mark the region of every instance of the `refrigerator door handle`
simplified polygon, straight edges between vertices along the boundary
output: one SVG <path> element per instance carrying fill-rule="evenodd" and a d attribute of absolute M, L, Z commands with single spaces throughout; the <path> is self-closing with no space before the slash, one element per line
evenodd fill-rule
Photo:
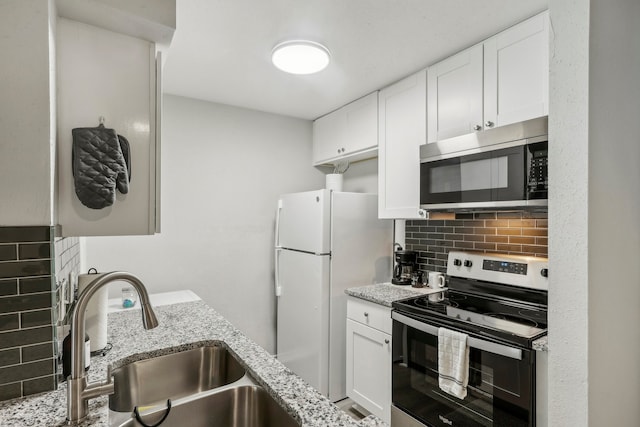
<path fill-rule="evenodd" d="M 280 217 L 280 213 L 282 209 L 282 201 L 283 200 L 279 199 L 276 213 L 275 234 L 275 243 L 274 245 L 275 249 L 274 253 L 275 285 L 275 293 L 276 297 L 281 296 L 281 289 L 279 277 L 279 255 L 282 249 L 279 245 L 279 239 Z"/>
<path fill-rule="evenodd" d="M 274 240 L 275 240 L 274 244 L 275 248 L 280 248 L 279 241 L 280 217 L 280 215 L 282 208 L 282 199 L 279 199 L 278 202 L 276 214 L 275 225 L 275 236 Z"/>
<path fill-rule="evenodd" d="M 280 297 L 282 293 L 282 288 L 280 284 L 279 273 L 279 256 L 282 250 L 282 248 L 276 247 L 275 250 L 275 293 L 276 297 Z"/>

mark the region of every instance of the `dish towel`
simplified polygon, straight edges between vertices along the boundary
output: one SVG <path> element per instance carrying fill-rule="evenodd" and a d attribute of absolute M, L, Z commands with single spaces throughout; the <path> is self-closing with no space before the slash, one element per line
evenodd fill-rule
<path fill-rule="evenodd" d="M 438 362 L 439 384 L 440 389 L 460 399 L 464 399 L 467 394 L 467 389 L 469 374 L 469 348 L 467 342 L 468 337 L 466 334 L 444 328 L 438 328 Z"/>

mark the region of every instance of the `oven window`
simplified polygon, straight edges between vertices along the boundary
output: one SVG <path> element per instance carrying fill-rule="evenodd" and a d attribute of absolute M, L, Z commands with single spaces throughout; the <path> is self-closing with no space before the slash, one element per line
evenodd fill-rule
<path fill-rule="evenodd" d="M 392 383 L 392 398 L 394 405 L 430 426 L 505 426 L 513 427 L 533 425 L 533 401 L 531 387 L 532 383 L 533 367 L 529 360 L 522 361 L 471 348 L 470 357 L 469 383 L 465 399 L 459 399 L 442 391 L 438 385 L 438 337 L 428 334 L 394 321 Z"/>

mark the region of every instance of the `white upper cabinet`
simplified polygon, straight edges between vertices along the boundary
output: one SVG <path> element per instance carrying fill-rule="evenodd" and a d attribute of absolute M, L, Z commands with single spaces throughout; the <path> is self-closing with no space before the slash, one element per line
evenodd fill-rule
<path fill-rule="evenodd" d="M 494 36 L 483 42 L 442 61 L 428 68 L 428 142 L 434 142 L 457 136 L 543 116 L 548 114 L 549 42 L 548 24 L 549 18 L 548 12 L 543 12 Z"/>
<path fill-rule="evenodd" d="M 345 160 L 352 161 L 375 157 L 378 144 L 378 93 L 374 92 L 314 121 L 313 126 L 313 165 L 331 164 Z"/>
<path fill-rule="evenodd" d="M 548 115 L 549 47 L 549 13 L 544 12 L 489 39 L 484 44 L 484 86 L 485 90 L 484 101 L 484 112 L 485 126 L 494 123 L 496 127 Z"/>
<path fill-rule="evenodd" d="M 156 56 L 155 43 L 75 21 L 60 18 L 57 23 L 56 51 L 57 71 L 57 210 L 62 236 L 133 235 L 153 234 L 159 231 L 160 161 L 160 120 L 161 82 L 160 73 L 161 61 Z M 131 174 L 127 195 L 116 191 L 114 204 L 100 209 L 93 209 L 84 205 L 77 196 L 72 164 L 73 128 L 97 127 L 102 117 L 106 128 L 111 128 L 129 141 Z"/>
<path fill-rule="evenodd" d="M 428 141 L 432 142 L 472 132 L 481 126 L 483 117 L 482 110 L 483 82 L 483 45 L 476 45 L 428 68 Z"/>
<path fill-rule="evenodd" d="M 422 70 L 380 91 L 379 99 L 378 199 L 379 206 L 378 213 L 380 218 L 408 219 L 413 218 L 424 218 L 425 212 L 419 208 L 420 155 L 419 147 L 426 142 L 426 70 Z"/>

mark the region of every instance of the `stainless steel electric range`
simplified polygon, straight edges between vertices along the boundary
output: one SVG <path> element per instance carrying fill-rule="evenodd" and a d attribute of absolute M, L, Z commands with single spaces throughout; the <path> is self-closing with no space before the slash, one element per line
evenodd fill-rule
<path fill-rule="evenodd" d="M 547 334 L 547 310 L 548 264 L 545 258 L 451 251 L 448 256 L 447 269 L 447 289 L 440 293 L 401 301 L 393 303 L 392 425 L 396 427 L 409 426 L 503 426 L 514 427 L 535 425 L 535 352 L 532 348 L 532 342 Z M 466 398 L 460 399 L 441 390 L 438 384 L 438 328 L 445 328 L 466 334 L 469 348 L 469 378 Z"/>

